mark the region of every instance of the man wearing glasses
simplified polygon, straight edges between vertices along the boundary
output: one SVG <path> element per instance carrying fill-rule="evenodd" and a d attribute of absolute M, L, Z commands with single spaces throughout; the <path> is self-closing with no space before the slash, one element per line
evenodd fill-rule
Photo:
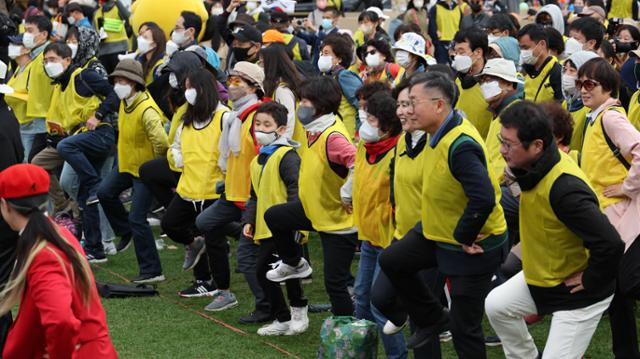
<path fill-rule="evenodd" d="M 483 140 L 474 126 L 453 109 L 458 94 L 451 78 L 441 73 L 430 72 L 413 78 L 411 83 L 410 100 L 416 125 L 431 135 L 425 150 L 422 198 L 422 221 L 400 240 L 391 245 L 379 258 L 381 268 L 393 284 L 406 311 L 418 327 L 408 341 L 408 347 L 417 348 L 437 339 L 437 335 L 450 326 L 456 351 L 460 358 L 486 358 L 486 353 L 481 324 L 484 312 L 484 299 L 491 287 L 491 278 L 506 255 L 507 228 L 500 202 L 500 188 L 496 177 L 487 163 L 488 156 Z M 435 267 L 451 280 L 451 313 L 445 309 L 418 275 L 419 270 Z M 387 334 L 399 331 L 405 319 L 387 322 L 384 329 Z M 388 318 L 399 318 L 393 312 Z"/>
<path fill-rule="evenodd" d="M 521 189 L 519 218 L 522 253 L 522 270 L 487 295 L 485 307 L 490 323 L 500 338 L 506 358 L 580 358 L 586 350 L 604 311 L 608 308 L 613 296 L 618 265 L 623 253 L 624 245 L 615 229 L 600 209 L 597 196 L 593 191 L 586 176 L 572 159 L 557 148 L 548 116 L 541 108 L 529 101 L 522 101 L 508 108 L 501 115 L 501 152 L 514 174 Z M 552 314 L 551 326 L 543 354 L 540 355 L 523 317 L 534 314 L 541 315 Z"/>

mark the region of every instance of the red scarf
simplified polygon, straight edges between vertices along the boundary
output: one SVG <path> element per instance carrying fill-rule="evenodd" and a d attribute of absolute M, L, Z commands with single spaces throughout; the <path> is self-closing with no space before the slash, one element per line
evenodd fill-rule
<path fill-rule="evenodd" d="M 369 163 L 375 163 L 378 157 L 385 154 L 394 147 L 397 143 L 401 135 L 396 136 L 392 137 L 379 141 L 375 143 L 365 143 L 364 146 L 366 150 L 366 155 L 367 153 Z"/>

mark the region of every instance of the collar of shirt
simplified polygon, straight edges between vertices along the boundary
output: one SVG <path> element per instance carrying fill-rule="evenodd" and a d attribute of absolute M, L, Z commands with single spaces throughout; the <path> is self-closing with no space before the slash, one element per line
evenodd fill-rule
<path fill-rule="evenodd" d="M 30 55 L 32 59 L 35 59 L 39 54 L 43 52 L 46 47 L 50 42 L 51 41 L 46 41 L 46 42 L 39 46 L 34 48 L 31 52 Z"/>
<path fill-rule="evenodd" d="M 450 126 L 449 125 L 452 121 L 452 119 L 456 117 L 454 116 L 455 112 L 452 110 L 448 115 L 444 122 L 443 122 L 435 133 L 431 138 L 429 144 L 431 148 L 434 148 L 442 137 L 448 132 Z"/>

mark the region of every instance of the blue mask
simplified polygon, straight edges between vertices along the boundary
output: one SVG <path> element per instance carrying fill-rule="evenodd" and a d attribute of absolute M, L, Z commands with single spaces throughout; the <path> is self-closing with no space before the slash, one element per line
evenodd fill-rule
<path fill-rule="evenodd" d="M 323 19 L 321 25 L 323 29 L 327 30 L 333 27 L 333 24 L 331 19 Z"/>
<path fill-rule="evenodd" d="M 310 123 L 314 120 L 315 110 L 315 108 L 311 107 L 303 106 L 299 106 L 297 112 L 298 119 L 302 125 L 306 125 Z"/>

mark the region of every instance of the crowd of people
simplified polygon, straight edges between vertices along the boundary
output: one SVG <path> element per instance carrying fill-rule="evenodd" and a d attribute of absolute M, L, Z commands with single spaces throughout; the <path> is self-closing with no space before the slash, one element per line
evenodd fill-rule
<path fill-rule="evenodd" d="M 241 300 L 255 302 L 255 310 L 238 318 L 241 323 L 266 323 L 256 333 L 263 336 L 298 335 L 308 330 L 310 306 L 302 288 L 314 273 L 307 242 L 319 240 L 322 249 L 324 286 L 334 316 L 351 316 L 376 322 L 387 358 L 406 358 L 412 349 L 416 358 L 440 358 L 440 340 L 451 339 L 460 358 L 485 358 L 485 345 L 501 345 L 507 358 L 582 358 L 605 311 L 610 317 L 612 354 L 617 358 L 640 358 L 634 305 L 640 294 L 640 203 L 640 34 L 636 2 L 628 0 L 548 0 L 542 4 L 472 0 L 409 0 L 402 14 L 390 19 L 379 0 L 366 1 L 355 30 L 344 28 L 341 0 L 317 0 L 307 18 L 297 19 L 276 4 L 237 0 L 207 0 L 199 4 L 206 12 L 180 10 L 171 29 L 151 20 L 132 26 L 138 0 L 28 0 L 0 6 L 0 207 L 3 219 L 0 223 L 0 309 L 5 357 L 116 357 L 89 264 L 103 264 L 133 245 L 139 270 L 133 284 L 157 283 L 166 280 L 159 253 L 170 241 L 184 248 L 183 270 L 193 272 L 193 282 L 177 293 L 181 298 L 211 297 L 205 311 L 230 310 Z M 545 348 L 537 348 L 526 325 L 552 316 Z M 254 297 L 237 299 L 231 286 L 232 258 Z M 496 336 L 486 337 L 481 323 L 486 316 Z M 19 314 L 11 330 L 11 309 L 19 302 Z M 156 237 L 149 221 L 158 222 L 162 233 Z M 358 252 L 357 273 L 350 271 Z"/>

